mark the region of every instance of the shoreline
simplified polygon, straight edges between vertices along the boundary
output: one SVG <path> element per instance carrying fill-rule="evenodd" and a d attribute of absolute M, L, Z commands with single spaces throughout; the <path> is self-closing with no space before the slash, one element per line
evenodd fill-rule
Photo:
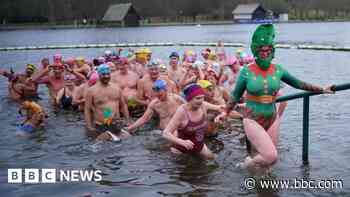
<path fill-rule="evenodd" d="M 87 25 L 73 25 L 75 24 L 68 25 L 64 25 L 42 24 L 11 24 L 9 25 L 0 25 L 0 31 L 24 30 L 38 30 L 61 29 L 80 29 L 103 28 L 125 28 L 118 25 L 91 24 Z M 184 26 L 207 25 L 218 25 L 253 24 L 258 24 L 256 23 L 236 23 L 231 20 L 224 20 L 222 21 L 208 21 L 188 22 L 184 23 L 178 22 L 155 23 L 139 24 L 141 25 L 136 27 L 156 27 L 177 26 Z M 345 20 L 327 20 L 323 21 L 317 20 L 293 20 L 277 22 L 275 23 L 318 23 L 341 22 L 350 22 L 350 20 L 343 19 Z M 126 27 L 129 28 L 131 27 Z"/>

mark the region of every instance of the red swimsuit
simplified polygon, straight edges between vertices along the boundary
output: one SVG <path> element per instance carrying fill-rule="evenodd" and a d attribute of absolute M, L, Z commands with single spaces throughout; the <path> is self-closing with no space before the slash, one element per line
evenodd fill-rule
<path fill-rule="evenodd" d="M 188 140 L 193 141 L 194 145 L 193 149 L 188 150 L 184 147 L 180 145 L 175 145 L 174 148 L 175 148 L 183 153 L 200 153 L 204 145 L 204 136 L 208 126 L 206 115 L 203 110 L 203 115 L 201 120 L 196 122 L 194 122 L 191 120 L 187 110 L 184 109 L 188 120 L 188 122 L 186 126 L 178 130 L 178 137 L 184 140 Z"/>

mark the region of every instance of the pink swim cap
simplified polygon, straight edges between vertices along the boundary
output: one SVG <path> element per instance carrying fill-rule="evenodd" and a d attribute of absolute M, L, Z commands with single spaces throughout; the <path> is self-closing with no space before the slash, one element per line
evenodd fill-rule
<path fill-rule="evenodd" d="M 55 54 L 53 57 L 54 63 L 61 63 L 62 61 L 62 55 L 60 54 Z"/>
<path fill-rule="evenodd" d="M 74 65 L 75 61 L 75 58 L 71 57 L 69 59 L 68 57 L 65 61 L 66 64 L 70 65 Z"/>
<path fill-rule="evenodd" d="M 251 55 L 247 55 L 243 58 L 243 62 L 246 64 L 249 64 L 255 61 L 255 58 Z"/>
<path fill-rule="evenodd" d="M 230 65 L 230 66 L 235 64 L 237 62 L 237 58 L 235 56 L 231 56 L 227 58 L 226 61 L 225 65 Z"/>
<path fill-rule="evenodd" d="M 95 83 L 96 85 L 96 83 L 99 78 L 98 73 L 97 75 L 96 71 L 92 71 L 94 72 L 90 75 L 88 82 L 88 85 L 91 86 L 93 86 Z"/>

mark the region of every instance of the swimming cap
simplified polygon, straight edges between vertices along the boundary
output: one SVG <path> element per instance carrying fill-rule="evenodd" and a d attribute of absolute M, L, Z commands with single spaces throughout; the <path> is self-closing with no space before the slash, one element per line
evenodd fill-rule
<path fill-rule="evenodd" d="M 88 85 L 91 86 L 93 86 L 95 83 L 96 85 L 96 83 L 99 78 L 98 74 L 95 72 L 93 72 L 90 76 L 88 81 Z"/>
<path fill-rule="evenodd" d="M 215 52 L 213 51 L 212 50 L 209 54 L 208 59 L 211 60 L 216 60 L 217 58 L 217 56 Z"/>
<path fill-rule="evenodd" d="M 106 63 L 104 62 L 106 61 L 104 57 L 100 56 L 102 57 L 98 57 L 97 59 L 100 64 Z"/>
<path fill-rule="evenodd" d="M 246 65 L 247 64 L 254 62 L 255 59 L 254 56 L 250 55 L 246 55 L 243 59 L 243 61 Z"/>
<path fill-rule="evenodd" d="M 102 65 L 98 66 L 97 71 L 99 75 L 108 74 L 112 73 L 111 72 L 109 65 L 105 64 L 100 64 Z"/>
<path fill-rule="evenodd" d="M 225 64 L 225 65 L 230 66 L 234 65 L 237 61 L 237 58 L 235 56 L 231 56 L 227 58 Z"/>
<path fill-rule="evenodd" d="M 152 89 L 157 92 L 160 91 L 164 90 L 165 91 L 167 87 L 167 84 L 165 80 L 159 79 L 155 81 L 153 85 Z"/>
<path fill-rule="evenodd" d="M 105 56 L 111 56 L 112 55 L 112 51 L 108 50 L 107 49 L 104 53 Z"/>
<path fill-rule="evenodd" d="M 62 55 L 60 54 L 55 54 L 53 57 L 54 63 L 61 63 L 62 61 Z"/>
<path fill-rule="evenodd" d="M 27 63 L 26 68 L 33 71 L 33 73 L 36 69 L 36 66 L 33 64 L 28 64 Z"/>
<path fill-rule="evenodd" d="M 117 64 L 126 65 L 128 64 L 128 60 L 127 57 L 121 57 L 117 60 Z"/>
<path fill-rule="evenodd" d="M 194 62 L 192 66 L 192 68 L 197 68 L 201 69 L 203 67 L 204 63 L 201 61 L 198 60 Z"/>
<path fill-rule="evenodd" d="M 160 68 L 160 62 L 157 58 L 156 60 L 153 60 L 147 64 L 147 68 L 149 69 L 154 68 Z"/>
<path fill-rule="evenodd" d="M 64 61 L 66 64 L 73 65 L 75 62 L 75 58 L 71 57 L 69 58 L 68 58 Z"/>
<path fill-rule="evenodd" d="M 210 81 L 206 80 L 200 80 L 196 83 L 202 88 L 205 89 L 213 85 L 212 84 Z"/>
<path fill-rule="evenodd" d="M 176 52 L 172 52 L 169 57 L 170 58 L 174 57 L 179 58 L 179 54 Z"/>
<path fill-rule="evenodd" d="M 185 87 L 183 92 L 184 92 L 185 97 L 186 101 L 190 101 L 195 97 L 200 95 L 204 95 L 205 94 L 204 91 L 198 84 L 192 83 Z"/>
<path fill-rule="evenodd" d="M 77 56 L 76 61 L 82 62 L 85 62 L 85 58 L 83 57 L 78 57 Z"/>
<path fill-rule="evenodd" d="M 35 132 L 35 128 L 30 124 L 24 124 L 19 127 L 21 131 L 25 132 L 26 133 L 30 133 L 30 134 Z"/>

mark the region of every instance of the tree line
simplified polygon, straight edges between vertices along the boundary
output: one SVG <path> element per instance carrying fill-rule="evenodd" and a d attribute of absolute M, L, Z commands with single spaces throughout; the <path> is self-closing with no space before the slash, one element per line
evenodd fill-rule
<path fill-rule="evenodd" d="M 0 9 L 0 22 L 5 23 L 23 23 L 27 22 L 31 23 L 62 22 L 71 22 L 75 20 L 79 20 L 86 19 L 90 21 L 97 22 L 102 19 L 103 15 L 111 4 L 124 3 L 131 2 L 136 10 L 143 18 L 156 17 L 178 17 L 187 16 L 191 17 L 204 16 L 208 16 L 214 19 L 222 19 L 226 20 L 232 18 L 232 12 L 237 5 L 243 3 L 252 3 L 256 2 L 260 3 L 266 8 L 276 12 L 288 12 L 291 19 L 324 19 L 349 18 L 350 12 L 350 1 L 348 0 L 253 0 L 160 0 L 1 0 Z"/>

